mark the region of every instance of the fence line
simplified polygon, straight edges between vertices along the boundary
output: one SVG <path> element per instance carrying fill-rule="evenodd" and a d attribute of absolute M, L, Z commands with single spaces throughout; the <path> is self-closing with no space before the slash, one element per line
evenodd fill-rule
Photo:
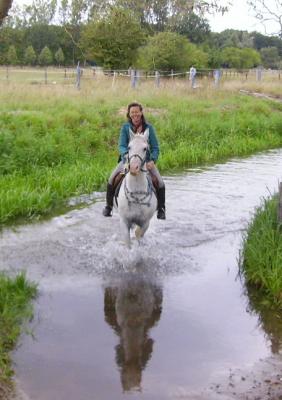
<path fill-rule="evenodd" d="M 80 83 L 87 79 L 93 79 L 98 76 L 103 77 L 110 77 L 112 81 L 112 88 L 115 84 L 118 77 L 128 79 L 132 89 L 145 80 L 154 80 L 157 87 L 160 87 L 160 82 L 168 79 L 191 79 L 189 71 L 177 71 L 171 70 L 147 71 L 130 68 L 127 70 L 105 70 L 96 67 L 90 68 L 77 67 L 75 68 L 68 68 L 64 67 L 60 68 L 38 68 L 5 66 L 0 68 L 0 81 L 5 81 L 12 82 L 16 81 L 21 82 L 52 84 L 61 83 L 73 85 L 80 89 Z M 196 80 L 209 79 L 214 80 L 215 85 L 218 86 L 221 79 L 226 78 L 240 78 L 246 80 L 253 78 L 257 81 L 262 81 L 270 78 L 280 80 L 282 70 L 265 70 L 261 68 L 247 70 L 223 69 L 197 69 Z M 196 87 L 194 79 L 191 87 Z"/>

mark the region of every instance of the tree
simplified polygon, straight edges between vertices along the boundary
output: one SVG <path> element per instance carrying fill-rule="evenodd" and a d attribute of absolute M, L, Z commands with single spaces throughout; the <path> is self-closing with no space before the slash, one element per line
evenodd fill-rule
<path fill-rule="evenodd" d="M 19 63 L 18 60 L 17 53 L 16 49 L 14 45 L 11 45 L 8 50 L 6 57 L 7 63 L 10 65 L 17 65 Z"/>
<path fill-rule="evenodd" d="M 204 42 L 210 34 L 210 27 L 208 21 L 192 12 L 191 12 L 184 15 L 180 14 L 170 19 L 170 30 L 171 30 L 187 37 L 192 43 L 196 43 L 198 44 Z"/>
<path fill-rule="evenodd" d="M 56 61 L 59 66 L 63 64 L 65 59 L 64 54 L 61 48 L 59 48 L 55 54 L 55 56 L 54 56 Z"/>
<path fill-rule="evenodd" d="M 38 61 L 40 65 L 44 66 L 51 65 L 53 61 L 53 57 L 51 52 L 49 48 L 46 45 L 42 50 L 40 54 L 39 53 Z"/>
<path fill-rule="evenodd" d="M 135 60 L 137 48 L 144 43 L 145 37 L 140 25 L 132 15 L 130 12 L 119 8 L 114 8 L 109 15 L 100 21 L 91 23 L 86 26 L 82 33 L 80 43 L 88 60 L 94 60 L 99 64 L 108 68 L 121 69 L 128 68 Z"/>
<path fill-rule="evenodd" d="M 260 51 L 261 56 L 263 65 L 266 68 L 278 68 L 279 65 L 281 60 L 280 59 L 277 48 L 275 47 L 269 47 L 265 48 L 262 48 Z"/>
<path fill-rule="evenodd" d="M 221 54 L 222 65 L 226 67 L 239 69 L 243 68 L 248 69 L 258 65 L 261 63 L 260 55 L 256 50 L 247 48 L 241 49 L 232 47 L 224 48 Z"/>
<path fill-rule="evenodd" d="M 30 65 L 34 65 L 36 61 L 36 54 L 32 46 L 28 46 L 26 49 L 24 56 L 24 60 L 25 64 Z"/>
<path fill-rule="evenodd" d="M 256 19 L 264 26 L 265 32 L 271 35 L 278 35 L 282 39 L 282 0 L 277 0 L 270 2 L 267 0 L 247 0 L 247 2 L 253 11 Z"/>
<path fill-rule="evenodd" d="M 36 24 L 43 24 L 47 25 L 50 24 L 55 15 L 56 11 L 57 4 L 57 0 L 33 0 L 32 4 L 30 5 L 25 5 L 24 8 L 24 13 L 26 21 L 26 24 L 30 26 Z"/>
<path fill-rule="evenodd" d="M 187 70 L 192 64 L 198 67 L 202 67 L 207 64 L 207 55 L 200 50 L 196 48 L 196 46 L 190 43 L 188 39 L 176 33 L 170 32 L 161 32 L 152 37 L 149 38 L 147 45 L 146 45 L 139 49 L 138 66 L 150 70 Z"/>

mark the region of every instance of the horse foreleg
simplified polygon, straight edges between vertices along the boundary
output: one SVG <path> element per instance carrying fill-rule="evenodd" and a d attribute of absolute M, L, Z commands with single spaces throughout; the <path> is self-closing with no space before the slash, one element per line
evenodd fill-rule
<path fill-rule="evenodd" d="M 147 230 L 149 226 L 149 222 L 145 223 L 142 227 L 139 226 L 138 225 L 135 231 L 135 235 L 138 240 L 142 238 Z"/>
<path fill-rule="evenodd" d="M 130 248 L 130 229 L 125 221 L 121 220 L 120 221 L 120 225 L 121 233 L 123 241 L 128 248 Z"/>

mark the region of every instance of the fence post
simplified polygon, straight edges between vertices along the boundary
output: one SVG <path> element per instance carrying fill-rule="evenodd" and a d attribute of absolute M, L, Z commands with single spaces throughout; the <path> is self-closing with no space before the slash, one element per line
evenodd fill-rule
<path fill-rule="evenodd" d="M 159 87 L 160 85 L 160 75 L 159 71 L 155 71 L 155 81 L 156 87 Z"/>
<path fill-rule="evenodd" d="M 113 88 L 115 84 L 116 76 L 117 72 L 115 70 L 113 73 L 112 85 L 112 89 Z"/>
<path fill-rule="evenodd" d="M 9 67 L 7 64 L 6 69 L 6 78 L 8 82 L 9 80 Z"/>
<path fill-rule="evenodd" d="M 282 223 L 282 182 L 280 182 L 279 185 L 279 193 L 278 210 L 278 222 L 279 224 Z"/>
<path fill-rule="evenodd" d="M 79 91 L 80 89 L 80 85 L 81 73 L 80 62 L 79 60 L 77 65 L 76 72 L 76 86 Z"/>
<path fill-rule="evenodd" d="M 46 85 L 47 83 L 47 67 L 45 67 L 44 77 L 45 83 Z"/>
<path fill-rule="evenodd" d="M 132 68 L 130 72 L 131 78 L 131 87 L 134 88 L 136 87 L 137 81 L 137 73 L 136 73 L 137 71 L 133 69 Z"/>

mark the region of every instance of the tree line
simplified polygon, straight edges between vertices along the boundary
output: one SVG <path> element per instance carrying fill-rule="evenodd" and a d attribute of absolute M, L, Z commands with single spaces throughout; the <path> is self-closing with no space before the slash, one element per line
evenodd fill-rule
<path fill-rule="evenodd" d="M 98 65 L 108 69 L 142 68 L 147 70 L 180 71 L 187 70 L 192 64 L 198 68 L 216 68 L 221 67 L 242 69 L 255 67 L 261 65 L 266 68 L 282 68 L 282 40 L 277 36 L 268 36 L 255 32 L 249 33 L 245 31 L 227 30 L 221 33 L 212 33 L 208 21 L 205 17 L 206 7 L 224 11 L 223 7 L 217 2 L 201 2 L 177 0 L 63 0 L 59 3 L 55 0 L 34 0 L 32 4 L 20 7 L 15 5 L 1 28 L 0 45 L 0 65 L 76 65 L 78 61 L 92 65 Z"/>

